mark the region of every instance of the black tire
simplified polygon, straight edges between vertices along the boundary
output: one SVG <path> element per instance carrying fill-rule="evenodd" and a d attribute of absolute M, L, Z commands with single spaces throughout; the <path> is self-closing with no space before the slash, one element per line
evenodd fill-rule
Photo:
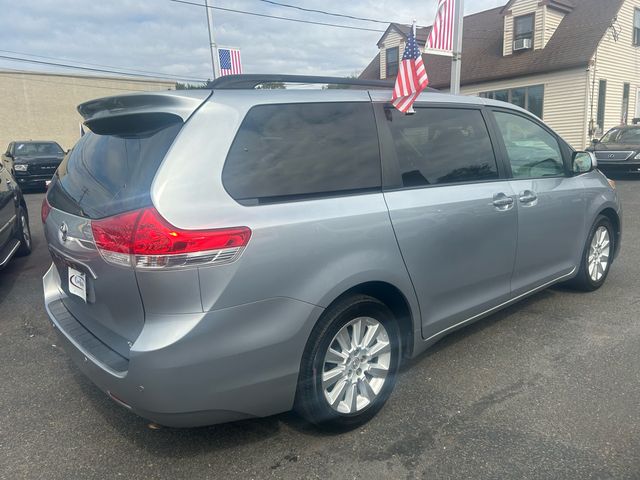
<path fill-rule="evenodd" d="M 605 215 L 599 215 L 590 230 L 583 250 L 581 263 L 576 277 L 569 281 L 567 285 L 577 290 L 589 292 L 599 289 L 604 283 L 609 273 L 615 250 L 615 238 L 614 229 L 610 220 Z M 589 265 L 590 247 L 596 233 L 602 227 L 606 228 L 610 239 L 608 262 L 601 277 L 597 280 L 593 279 L 589 272 Z"/>
<path fill-rule="evenodd" d="M 372 297 L 358 294 L 341 299 L 326 310 L 311 333 L 302 358 L 297 390 L 295 410 L 310 422 L 324 429 L 336 431 L 346 431 L 364 424 L 374 417 L 387 401 L 394 387 L 401 358 L 401 347 L 399 327 L 392 313 L 386 305 Z M 335 345 L 337 334 L 344 326 L 361 317 L 367 317 L 375 320 L 384 326 L 388 339 L 390 356 L 388 360 L 389 367 L 383 383 L 374 399 L 369 404 L 353 413 L 341 413 L 329 405 L 322 384 L 322 374 L 325 363 L 325 356 L 330 346 Z M 371 355 L 366 362 L 379 362 L 381 357 Z M 361 392 L 359 382 L 358 387 L 354 387 L 359 396 Z M 357 369 L 361 376 L 366 374 Z"/>
<path fill-rule="evenodd" d="M 15 254 L 18 256 L 26 256 L 30 254 L 32 250 L 32 241 L 27 210 L 22 206 L 18 209 L 17 216 L 17 223 L 16 227 L 15 238 L 20 241 L 20 246 Z"/>

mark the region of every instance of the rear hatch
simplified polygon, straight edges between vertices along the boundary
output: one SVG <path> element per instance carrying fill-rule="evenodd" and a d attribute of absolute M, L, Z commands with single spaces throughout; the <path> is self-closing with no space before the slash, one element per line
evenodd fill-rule
<path fill-rule="evenodd" d="M 94 237 L 96 225 L 137 209 L 151 206 L 151 185 L 158 168 L 186 120 L 206 99 L 211 92 L 199 91 L 185 94 L 148 94 L 112 97 L 82 104 L 78 109 L 85 118 L 85 124 L 91 131 L 84 135 L 61 164 L 52 180 L 43 208 L 46 236 L 53 261 L 60 278 L 60 288 L 66 294 L 63 301 L 66 308 L 90 332 L 120 354 L 128 358 L 129 349 L 144 326 L 144 308 L 133 267 L 105 257 L 105 252 L 98 249 Z"/>

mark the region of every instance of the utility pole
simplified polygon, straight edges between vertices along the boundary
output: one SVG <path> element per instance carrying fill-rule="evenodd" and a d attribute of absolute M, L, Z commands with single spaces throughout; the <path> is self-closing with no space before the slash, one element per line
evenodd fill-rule
<path fill-rule="evenodd" d="M 462 57 L 462 43 L 463 33 L 464 11 L 464 0 L 455 0 L 454 13 L 454 22 L 453 47 L 451 73 L 451 82 L 450 93 L 457 95 L 460 92 Z"/>
<path fill-rule="evenodd" d="M 212 10 L 209 6 L 208 0 L 205 0 L 205 6 L 209 39 L 210 47 L 211 58 L 213 77 L 212 79 L 214 80 L 219 77 L 217 67 L 218 62 L 216 61 L 217 55 L 217 45 L 216 45 L 213 33 L 213 27 Z"/>

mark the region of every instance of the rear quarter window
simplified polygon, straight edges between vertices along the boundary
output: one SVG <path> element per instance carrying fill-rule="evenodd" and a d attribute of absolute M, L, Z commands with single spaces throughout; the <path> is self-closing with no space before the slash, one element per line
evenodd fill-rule
<path fill-rule="evenodd" d="M 250 205 L 278 202 L 299 198 L 330 196 L 381 188 L 381 168 L 377 134 L 372 105 L 368 103 L 314 103 L 310 104 L 292 104 L 264 105 L 253 107 L 246 116 L 229 151 L 222 174 L 223 184 L 228 193 L 239 203 Z"/>

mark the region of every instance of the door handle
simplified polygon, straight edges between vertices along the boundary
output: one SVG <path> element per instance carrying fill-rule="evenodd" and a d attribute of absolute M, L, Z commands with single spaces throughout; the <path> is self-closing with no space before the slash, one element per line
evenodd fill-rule
<path fill-rule="evenodd" d="M 503 193 L 499 193 L 493 196 L 493 205 L 500 211 L 511 209 L 514 203 L 514 198 L 510 197 Z"/>
<path fill-rule="evenodd" d="M 534 191 L 526 190 L 520 194 L 519 199 L 521 203 L 526 204 L 531 204 L 535 202 L 538 198 Z"/>

